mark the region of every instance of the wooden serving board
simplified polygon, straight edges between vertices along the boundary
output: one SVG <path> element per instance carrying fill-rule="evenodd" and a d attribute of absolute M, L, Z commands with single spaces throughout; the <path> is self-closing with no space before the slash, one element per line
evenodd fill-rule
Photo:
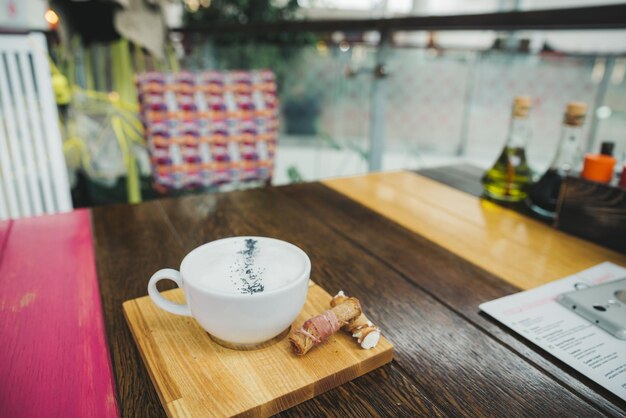
<path fill-rule="evenodd" d="M 249 416 L 259 417 L 272 415 L 369 372 L 391 361 L 393 356 L 393 346 L 383 336 L 375 349 L 362 350 L 351 336 L 341 331 L 302 357 L 293 354 L 286 338 L 266 348 L 250 351 L 238 351 L 225 348 L 215 343 L 193 318 L 173 315 L 157 308 L 147 296 L 125 302 L 123 308 L 128 323 L 165 410 L 170 417 Z M 298 327 L 307 319 L 328 309 L 331 296 L 320 287 L 312 283 L 303 309 L 293 325 Z M 185 297 L 179 288 L 162 293 L 167 297 L 181 303 Z"/>

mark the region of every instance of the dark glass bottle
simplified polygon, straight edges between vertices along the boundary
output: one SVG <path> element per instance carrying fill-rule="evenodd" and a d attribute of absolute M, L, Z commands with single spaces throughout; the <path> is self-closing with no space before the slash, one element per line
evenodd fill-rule
<path fill-rule="evenodd" d="M 621 163 L 622 165 L 622 169 L 619 182 L 619 187 L 626 189 L 626 150 L 624 150 Z"/>
<path fill-rule="evenodd" d="M 563 179 L 569 175 L 574 175 L 579 172 L 582 161 L 581 139 L 582 135 L 582 130 L 587 108 L 586 103 L 572 102 L 567 105 L 557 152 L 549 168 L 531 189 L 527 201 L 530 208 L 536 213 L 547 218 L 554 218 L 556 214 L 557 203 Z"/>
<path fill-rule="evenodd" d="M 504 147 L 498 158 L 492 167 L 483 174 L 482 181 L 485 196 L 495 200 L 511 202 L 521 201 L 525 199 L 532 183 L 532 172 L 527 163 L 525 148 L 531 136 L 531 131 L 528 118 L 531 102 L 530 97 L 515 97 L 508 136 Z"/>

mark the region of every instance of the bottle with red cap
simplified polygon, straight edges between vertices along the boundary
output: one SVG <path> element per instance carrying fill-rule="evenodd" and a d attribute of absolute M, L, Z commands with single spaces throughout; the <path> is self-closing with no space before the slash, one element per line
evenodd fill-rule
<path fill-rule="evenodd" d="M 584 161 L 583 170 L 580 176 L 586 179 L 592 181 L 610 184 L 614 177 L 614 170 L 617 160 L 613 157 L 614 143 L 612 142 L 603 142 L 601 145 L 601 149 L 600 154 L 585 154 Z"/>

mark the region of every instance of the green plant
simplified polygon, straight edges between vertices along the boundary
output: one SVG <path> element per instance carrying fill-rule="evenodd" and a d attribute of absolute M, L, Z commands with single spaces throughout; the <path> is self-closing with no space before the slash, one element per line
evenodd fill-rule
<path fill-rule="evenodd" d="M 184 17 L 187 24 L 216 22 L 225 23 L 239 23 L 243 24 L 253 22 L 271 22 L 281 20 L 292 20 L 296 17 L 299 6 L 297 0 L 285 0 L 281 1 L 271 0 L 213 0 L 204 7 L 200 7 L 194 11 L 187 9 Z"/>
<path fill-rule="evenodd" d="M 301 183 L 305 181 L 299 170 L 298 170 L 296 166 L 292 165 L 287 168 L 287 173 L 289 180 L 291 184 L 297 183 Z"/>
<path fill-rule="evenodd" d="M 271 68 L 276 74 L 280 88 L 285 72 L 289 70 L 290 63 L 298 56 L 303 46 L 312 45 L 316 37 L 309 33 L 293 33 L 268 31 L 249 33 L 212 33 L 208 39 L 212 46 L 211 51 L 216 67 L 223 69 L 242 69 Z M 190 28 L 200 28 L 213 25 L 226 24 L 242 24 L 264 22 L 271 22 L 293 20 L 297 18 L 298 4 L 297 0 L 213 0 L 208 7 L 201 7 L 196 11 L 186 10 L 184 17 L 185 25 Z"/>

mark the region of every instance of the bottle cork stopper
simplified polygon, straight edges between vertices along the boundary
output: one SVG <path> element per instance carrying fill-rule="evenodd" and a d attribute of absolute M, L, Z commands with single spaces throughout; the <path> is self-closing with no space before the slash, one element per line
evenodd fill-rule
<path fill-rule="evenodd" d="M 518 118 L 527 118 L 531 107 L 531 98 L 528 96 L 518 96 L 514 98 L 513 109 L 513 117 Z"/>
<path fill-rule="evenodd" d="M 582 102 L 571 102 L 567 104 L 564 120 L 565 123 L 572 126 L 581 126 L 583 125 L 587 110 L 587 105 Z"/>

